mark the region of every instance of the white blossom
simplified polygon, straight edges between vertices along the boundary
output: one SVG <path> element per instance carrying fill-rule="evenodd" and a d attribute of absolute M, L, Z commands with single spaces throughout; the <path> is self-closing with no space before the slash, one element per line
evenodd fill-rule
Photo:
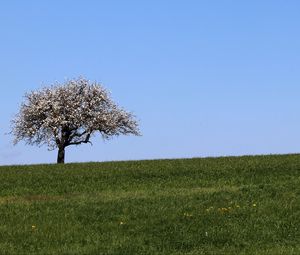
<path fill-rule="evenodd" d="M 51 149 L 58 148 L 64 157 L 64 148 L 71 145 L 78 145 L 84 143 L 90 143 L 90 138 L 98 131 L 104 139 L 108 139 L 113 136 L 133 134 L 134 135 L 140 135 L 138 124 L 133 114 L 124 110 L 112 101 L 108 92 L 97 82 L 91 82 L 83 78 L 79 78 L 66 81 L 65 83 L 57 84 L 34 91 L 25 94 L 25 100 L 22 104 L 19 112 L 12 121 L 12 132 L 15 144 L 22 140 L 31 145 L 41 145 L 46 144 Z"/>

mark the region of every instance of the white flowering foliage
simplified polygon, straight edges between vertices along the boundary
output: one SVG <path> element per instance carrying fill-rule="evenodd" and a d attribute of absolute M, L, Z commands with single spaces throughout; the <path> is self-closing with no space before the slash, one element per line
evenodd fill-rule
<path fill-rule="evenodd" d="M 31 145 L 38 145 L 47 144 L 51 150 L 56 148 L 63 149 L 70 145 L 78 145 L 82 143 L 89 143 L 91 138 L 96 132 L 100 132 L 103 138 L 107 139 L 113 136 L 133 134 L 134 135 L 139 135 L 138 124 L 133 114 L 119 107 L 112 101 L 108 92 L 99 84 L 95 82 L 93 83 L 83 78 L 68 81 L 62 84 L 58 84 L 25 94 L 25 102 L 22 103 L 20 110 L 12 122 L 12 132 L 15 138 L 14 142 L 17 143 L 22 140 Z"/>

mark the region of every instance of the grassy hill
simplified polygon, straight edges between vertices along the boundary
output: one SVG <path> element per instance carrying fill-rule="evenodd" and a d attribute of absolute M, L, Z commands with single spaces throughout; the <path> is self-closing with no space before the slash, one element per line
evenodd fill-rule
<path fill-rule="evenodd" d="M 0 166 L 0 254 L 150 254 L 271 254 L 300 254 L 300 155 L 280 155 L 276 156 L 237 157 L 117 162 L 56 165 L 14 166 Z"/>

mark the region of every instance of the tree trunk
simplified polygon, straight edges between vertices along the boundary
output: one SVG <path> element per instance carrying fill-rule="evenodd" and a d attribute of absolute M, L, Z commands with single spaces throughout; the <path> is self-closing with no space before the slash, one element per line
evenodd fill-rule
<path fill-rule="evenodd" d="M 65 147 L 59 147 L 57 161 L 57 163 L 64 164 L 65 162 Z"/>

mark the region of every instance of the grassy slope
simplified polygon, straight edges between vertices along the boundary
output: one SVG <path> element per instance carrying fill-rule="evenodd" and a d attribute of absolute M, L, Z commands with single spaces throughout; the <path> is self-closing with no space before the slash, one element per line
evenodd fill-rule
<path fill-rule="evenodd" d="M 96 163 L 79 164 L 0 167 L 1 186 L 0 191 L 0 254 L 160 254 L 300 254 L 300 200 L 300 155 L 240 157 L 143 161 Z"/>

